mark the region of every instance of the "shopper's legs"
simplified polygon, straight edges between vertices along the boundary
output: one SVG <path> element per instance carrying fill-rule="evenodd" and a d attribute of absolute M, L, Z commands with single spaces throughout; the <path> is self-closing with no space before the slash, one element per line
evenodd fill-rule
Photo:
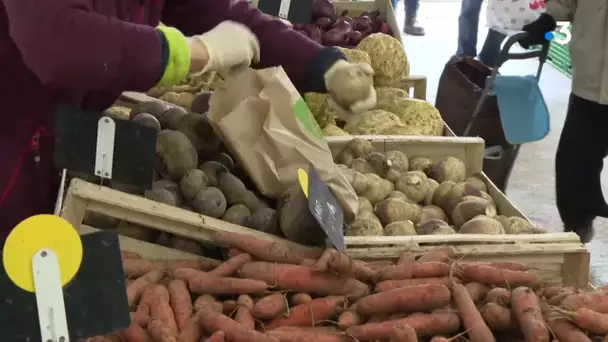
<path fill-rule="evenodd" d="M 608 216 L 608 207 L 605 202 L 601 188 L 600 174 L 603 168 L 603 160 L 606 156 L 608 151 L 608 138 L 605 131 L 608 126 L 608 106 L 600 104 L 571 95 L 566 119 L 557 149 L 555 167 L 556 196 L 557 206 L 566 231 L 574 231 L 580 236 L 582 241 L 587 242 L 591 239 L 593 234 L 592 221 L 598 216 Z"/>
<path fill-rule="evenodd" d="M 474 57 L 478 54 L 476 49 L 477 41 L 479 18 L 482 2 L 482 0 L 462 0 L 461 11 L 459 17 L 459 24 L 457 56 L 467 56 Z"/>
<path fill-rule="evenodd" d="M 489 66 L 493 66 L 497 60 L 501 50 L 501 45 L 506 35 L 491 29 L 487 31 L 488 33 L 480 53 L 479 54 L 479 60 L 483 63 Z"/>
<path fill-rule="evenodd" d="M 404 31 L 406 34 L 418 36 L 424 36 L 425 32 L 424 28 L 420 26 L 417 22 L 417 15 L 419 7 L 419 0 L 405 0 L 405 22 Z"/>

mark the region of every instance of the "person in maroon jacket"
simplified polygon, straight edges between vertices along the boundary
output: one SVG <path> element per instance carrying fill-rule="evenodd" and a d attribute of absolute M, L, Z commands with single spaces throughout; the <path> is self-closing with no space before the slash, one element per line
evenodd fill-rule
<path fill-rule="evenodd" d="M 60 174 L 53 167 L 53 126 L 57 105 L 69 105 L 88 110 L 103 110 L 110 106 L 124 90 L 146 91 L 155 86 L 175 84 L 184 79 L 188 73 L 209 70 L 224 70 L 253 63 L 256 68 L 282 66 L 299 91 L 328 92 L 335 103 L 344 111 L 360 112 L 375 105 L 375 93 L 372 87 L 359 100 L 335 86 L 338 73 L 347 73 L 363 79 L 374 73 L 367 64 L 348 64 L 344 55 L 336 48 L 323 47 L 274 18 L 263 13 L 241 0 L 1 0 L 0 8 L 0 102 L 3 106 L 0 115 L 0 242 L 23 219 L 36 214 L 52 212 Z"/>

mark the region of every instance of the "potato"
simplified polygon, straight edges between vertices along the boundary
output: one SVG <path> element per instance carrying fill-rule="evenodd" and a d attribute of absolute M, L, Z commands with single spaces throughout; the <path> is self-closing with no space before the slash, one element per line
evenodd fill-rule
<path fill-rule="evenodd" d="M 344 234 L 346 236 L 383 236 L 384 232 L 383 228 L 380 222 L 374 220 L 369 218 L 363 218 L 361 219 L 356 219 L 346 227 Z"/>
<path fill-rule="evenodd" d="M 473 174 L 472 176 L 468 177 L 465 181 L 465 182 L 470 184 L 479 190 L 485 192 L 489 191 L 488 190 L 487 186 L 481 175 L 477 174 Z"/>
<path fill-rule="evenodd" d="M 279 211 L 279 228 L 288 239 L 297 243 L 308 245 L 320 245 L 324 244 L 326 236 L 322 229 L 316 229 L 318 223 L 308 209 L 308 200 L 304 194 L 299 184 L 289 187 L 280 197 L 278 205 Z"/>
<path fill-rule="evenodd" d="M 226 166 L 216 161 L 207 161 L 197 167 L 205 173 L 209 185 L 217 187 L 219 183 L 219 175 L 222 173 L 228 173 L 229 171 Z"/>
<path fill-rule="evenodd" d="M 439 219 L 443 221 L 448 221 L 448 218 L 444 211 L 439 207 L 435 205 L 427 205 L 423 207 L 422 208 L 422 213 L 420 222 L 423 223 L 429 220 L 434 219 Z"/>
<path fill-rule="evenodd" d="M 190 109 L 192 112 L 199 113 L 203 114 L 208 112 L 209 110 L 209 103 L 210 99 L 213 94 L 213 92 L 205 91 L 203 91 L 196 95 L 190 106 Z"/>
<path fill-rule="evenodd" d="M 403 175 L 403 172 L 400 171 L 396 169 L 390 168 L 389 169 L 386 173 L 383 178 L 384 178 L 394 183 Z"/>
<path fill-rule="evenodd" d="M 374 150 L 374 149 L 371 143 L 365 139 L 355 138 L 349 142 L 347 146 L 339 153 L 337 159 L 337 163 L 345 165 L 349 167 L 353 160 L 357 158 L 364 158 L 370 153 Z"/>
<path fill-rule="evenodd" d="M 441 235 L 456 234 L 456 232 L 452 227 L 448 226 L 441 226 L 443 227 L 439 227 L 432 232 L 431 234 L 434 235 Z"/>
<path fill-rule="evenodd" d="M 420 222 L 422 211 L 419 205 L 394 198 L 389 198 L 377 204 L 374 209 L 374 213 L 380 220 L 383 226 L 385 226 L 393 222 L 409 220 L 415 223 Z"/>
<path fill-rule="evenodd" d="M 130 112 L 130 119 L 133 120 L 138 114 L 143 113 L 148 113 L 158 119 L 166 113 L 171 107 L 165 103 L 158 101 L 148 101 L 146 102 L 139 103 L 134 106 Z"/>
<path fill-rule="evenodd" d="M 226 198 L 228 205 L 239 204 L 243 204 L 244 193 L 247 189 L 242 181 L 231 173 L 220 173 L 218 181 L 218 187 L 222 192 Z"/>
<path fill-rule="evenodd" d="M 162 95 L 159 99 L 166 102 L 179 106 L 190 108 L 195 98 L 194 94 L 186 92 L 182 92 L 178 93 L 170 91 Z"/>
<path fill-rule="evenodd" d="M 383 179 L 377 175 L 370 173 L 364 174 L 368 181 L 368 185 L 365 191 L 360 195 L 369 199 L 372 204 L 375 204 L 385 199 L 394 189 L 394 184 L 387 180 Z"/>
<path fill-rule="evenodd" d="M 173 206 L 179 206 L 181 203 L 181 199 L 177 193 L 169 190 L 165 188 L 154 188 L 146 191 L 145 190 L 144 197 L 152 200 L 158 202 Z"/>
<path fill-rule="evenodd" d="M 401 172 L 405 172 L 409 171 L 409 161 L 407 157 L 403 152 L 396 150 L 386 151 L 386 157 L 388 161 L 390 168 Z"/>
<path fill-rule="evenodd" d="M 195 168 L 198 164 L 198 155 L 196 150 L 187 137 L 181 132 L 169 130 L 163 130 L 157 135 L 156 152 L 157 160 L 156 171 L 164 178 L 168 178 L 175 181 L 179 181 L 187 172 Z"/>
<path fill-rule="evenodd" d="M 358 198 L 359 200 L 359 207 L 358 211 L 359 213 L 364 212 L 373 212 L 373 206 L 372 204 L 367 198 L 359 196 Z"/>
<path fill-rule="evenodd" d="M 458 233 L 465 234 L 505 234 L 505 230 L 499 221 L 495 219 L 485 216 L 480 215 L 468 221 L 461 226 Z"/>
<path fill-rule="evenodd" d="M 251 211 L 244 205 L 240 204 L 236 204 L 228 208 L 221 217 L 221 220 L 238 225 L 244 226 L 248 226 L 249 219 L 251 216 Z"/>
<path fill-rule="evenodd" d="M 194 169 L 189 171 L 184 175 L 180 181 L 179 186 L 182 196 L 189 201 L 193 199 L 196 194 L 208 186 L 208 180 L 204 172 L 198 169 Z"/>
<path fill-rule="evenodd" d="M 366 176 L 359 172 L 353 170 L 352 177 L 352 181 L 350 181 L 350 183 L 353 188 L 355 192 L 355 193 L 359 195 L 364 193 L 367 190 L 368 186 L 368 180 Z"/>
<path fill-rule="evenodd" d="M 384 232 L 386 236 L 402 236 L 417 235 L 414 225 L 411 221 L 408 220 L 404 221 L 398 221 L 391 223 L 384 227 Z"/>
<path fill-rule="evenodd" d="M 440 183 L 447 181 L 452 181 L 457 183 L 462 182 L 466 179 L 466 168 L 464 163 L 460 159 L 453 157 L 444 158 L 432 167 L 429 172 L 429 176 L 434 179 Z"/>
<path fill-rule="evenodd" d="M 428 189 L 427 196 L 424 201 L 424 204 L 428 205 L 432 204 L 433 195 L 439 184 L 437 181 L 431 178 L 427 178 L 428 185 Z"/>
<path fill-rule="evenodd" d="M 168 129 L 177 130 L 181 121 L 186 115 L 188 113 L 186 109 L 179 107 L 172 107 L 166 112 L 162 116 L 158 117 L 160 124 L 163 129 Z"/>
<path fill-rule="evenodd" d="M 454 183 L 456 182 L 447 181 L 446 182 L 440 183 L 435 190 L 432 196 L 432 204 L 434 204 L 438 206 L 443 208 L 443 206 L 446 201 L 446 196 L 449 191 L 458 184 Z"/>
<path fill-rule="evenodd" d="M 409 170 L 414 171 L 421 171 L 427 173 L 433 167 L 433 163 L 429 158 L 423 157 L 413 157 L 409 162 Z"/>
<path fill-rule="evenodd" d="M 355 171 L 363 174 L 368 173 L 376 173 L 373 171 L 375 171 L 365 158 L 361 158 L 355 158 L 350 165 L 350 169 L 351 168 Z"/>
<path fill-rule="evenodd" d="M 216 135 L 210 122 L 207 116 L 194 113 L 187 113 L 179 123 L 177 129 L 186 135 L 196 149 L 200 156 L 208 156 L 216 152 L 222 140 Z"/>
<path fill-rule="evenodd" d="M 379 218 L 375 215 L 374 216 L 373 212 L 363 211 L 365 212 L 359 212 L 356 218 L 357 219 L 371 219 L 376 221 L 379 223 L 381 223 Z"/>
<path fill-rule="evenodd" d="M 215 187 L 207 187 L 196 194 L 192 201 L 192 205 L 194 210 L 199 213 L 203 215 L 209 216 L 215 218 L 219 218 L 223 215 L 226 210 L 227 206 L 227 202 L 225 197 L 221 190 Z"/>
<path fill-rule="evenodd" d="M 514 216 L 510 217 L 503 221 L 500 221 L 503 225 L 506 234 L 522 234 L 533 233 L 534 227 L 532 223 L 523 218 Z"/>
<path fill-rule="evenodd" d="M 277 218 L 277 213 L 275 209 L 269 208 L 262 208 L 251 215 L 249 222 L 248 227 L 253 229 L 259 231 L 275 235 L 278 235 L 279 233 Z"/>
<path fill-rule="evenodd" d="M 263 208 L 268 208 L 268 205 L 254 193 L 250 190 L 246 190 L 243 194 L 242 199 L 242 204 L 249 208 L 251 212 L 255 212 L 258 211 Z"/>
<path fill-rule="evenodd" d="M 396 190 L 400 191 L 405 194 L 405 196 L 414 202 L 419 203 L 424 201 L 428 195 L 429 185 L 427 177 L 423 172 L 419 171 L 408 171 L 403 175 L 396 181 L 395 186 Z"/>
<path fill-rule="evenodd" d="M 161 126 L 159 121 L 155 117 L 148 113 L 140 113 L 133 118 L 132 121 L 139 124 L 150 128 L 157 132 L 157 133 L 161 131 Z"/>
<path fill-rule="evenodd" d="M 197 255 L 203 255 L 203 248 L 201 244 L 193 240 L 178 236 L 172 236 L 171 238 L 170 247 L 179 250 Z"/>
<path fill-rule="evenodd" d="M 419 224 L 416 229 L 418 235 L 425 235 L 434 234 L 434 232 L 440 229 L 450 228 L 451 229 L 448 223 L 442 220 L 438 219 L 431 219 L 426 221 Z"/>
<path fill-rule="evenodd" d="M 212 160 L 224 165 L 228 170 L 232 170 L 235 166 L 235 163 L 232 157 L 226 153 L 222 152 L 215 155 L 212 159 Z"/>
<path fill-rule="evenodd" d="M 372 170 L 371 172 L 376 174 L 383 178 L 384 178 L 386 174 L 389 169 L 389 162 L 386 155 L 378 152 L 369 153 L 365 159 Z"/>
<path fill-rule="evenodd" d="M 103 115 L 106 115 L 111 117 L 115 119 L 124 119 L 129 120 L 130 116 L 131 109 L 126 107 L 118 106 L 113 106 L 103 111 Z"/>
<path fill-rule="evenodd" d="M 484 215 L 490 217 L 496 217 L 496 210 L 491 204 L 491 203 L 481 197 L 467 196 L 469 198 L 457 204 L 452 213 L 452 220 L 453 224 L 457 227 L 461 227 L 464 223 L 475 217 L 479 215 Z"/>
<path fill-rule="evenodd" d="M 467 183 L 462 182 L 451 188 L 450 189 L 445 196 L 445 200 L 442 207 L 446 213 L 451 216 L 454 209 L 463 199 L 463 197 L 468 196 L 475 196 L 481 198 L 481 193 L 479 190 Z"/>
<path fill-rule="evenodd" d="M 156 230 L 133 223 L 125 221 L 121 221 L 116 231 L 120 235 L 133 238 L 141 241 L 152 242 L 156 239 L 158 233 Z"/>
<path fill-rule="evenodd" d="M 407 202 L 414 202 L 408 198 L 405 194 L 397 190 L 394 190 L 396 191 L 392 191 L 389 195 L 388 198 L 395 198 L 400 199 Z"/>
<path fill-rule="evenodd" d="M 176 193 L 180 191 L 179 188 L 179 183 L 173 181 L 169 179 L 161 179 L 159 180 L 154 182 L 152 186 L 152 189 L 163 188 L 161 189 L 166 189 L 172 192 Z"/>
<path fill-rule="evenodd" d="M 487 192 L 481 191 L 481 197 L 489 201 L 492 205 L 496 206 L 495 200 L 494 200 L 492 196 L 490 196 Z"/>

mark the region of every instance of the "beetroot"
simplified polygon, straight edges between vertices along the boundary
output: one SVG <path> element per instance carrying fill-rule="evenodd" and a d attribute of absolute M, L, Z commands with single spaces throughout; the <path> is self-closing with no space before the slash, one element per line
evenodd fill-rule
<path fill-rule="evenodd" d="M 382 22 L 378 30 L 378 32 L 383 33 L 388 35 L 392 35 L 392 30 L 389 25 L 385 22 Z"/>
<path fill-rule="evenodd" d="M 345 32 L 335 28 L 332 29 L 324 33 L 323 34 L 322 40 L 323 44 L 331 46 L 339 46 L 343 44 L 345 42 L 346 34 Z"/>
<path fill-rule="evenodd" d="M 312 40 L 318 42 L 318 43 L 322 43 L 323 41 L 323 34 L 320 28 L 319 28 L 315 26 L 311 31 L 310 30 L 309 36 Z"/>
<path fill-rule="evenodd" d="M 312 9 L 312 16 L 314 19 L 322 17 L 336 18 L 336 10 L 331 0 L 313 0 Z"/>
<path fill-rule="evenodd" d="M 353 25 L 354 21 L 352 17 L 349 16 L 349 14 L 348 10 L 344 10 L 340 16 L 341 19 L 349 22 L 349 24 Z"/>
<path fill-rule="evenodd" d="M 321 30 L 324 30 L 329 29 L 332 23 L 332 19 L 328 17 L 321 17 L 316 20 L 315 23 Z"/>
<path fill-rule="evenodd" d="M 360 17 L 355 20 L 354 25 L 354 29 L 358 31 L 362 31 L 363 32 L 371 29 L 372 28 L 373 20 L 368 16 L 361 15 Z"/>
<path fill-rule="evenodd" d="M 352 26 L 348 21 L 343 19 L 344 18 L 339 18 L 333 26 L 333 28 L 341 31 L 345 33 L 347 33 L 352 30 Z"/>
<path fill-rule="evenodd" d="M 360 31 L 352 30 L 347 34 L 347 44 L 351 46 L 355 46 L 359 44 L 359 42 L 363 39 L 363 35 Z"/>

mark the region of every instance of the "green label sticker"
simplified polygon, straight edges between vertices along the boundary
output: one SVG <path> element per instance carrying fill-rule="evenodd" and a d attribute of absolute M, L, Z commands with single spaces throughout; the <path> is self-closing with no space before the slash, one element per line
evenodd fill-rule
<path fill-rule="evenodd" d="M 309 132 L 315 136 L 320 139 L 324 138 L 323 132 L 308 107 L 304 100 L 301 97 L 294 105 L 294 113 L 296 117 L 300 122 L 307 130 Z"/>

